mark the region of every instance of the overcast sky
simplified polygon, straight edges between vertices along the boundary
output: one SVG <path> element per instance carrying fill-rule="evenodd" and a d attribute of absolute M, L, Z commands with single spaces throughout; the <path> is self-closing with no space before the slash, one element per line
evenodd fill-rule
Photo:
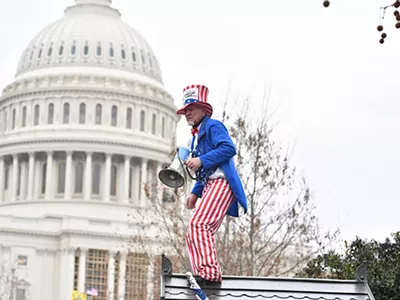
<path fill-rule="evenodd" d="M 152 47 L 161 64 L 165 87 L 175 98 L 178 106 L 182 88 L 188 84 L 203 83 L 210 88 L 210 102 L 215 104 L 217 118 L 220 113 L 220 104 L 230 88 L 231 93 L 252 96 L 255 108 L 260 103 L 256 96 L 267 86 L 271 91 L 271 102 L 279 106 L 278 140 L 284 144 L 297 144 L 293 162 L 305 175 L 314 192 L 319 217 L 326 228 L 340 227 L 343 239 L 352 239 L 357 235 L 366 238 L 382 239 L 398 229 L 400 203 L 399 199 L 400 135 L 400 103 L 398 78 L 400 50 L 400 30 L 395 29 L 393 10 L 389 10 L 384 21 L 385 31 L 388 35 L 385 45 L 378 44 L 380 35 L 376 29 L 379 22 L 379 7 L 389 4 L 391 0 L 368 1 L 362 0 L 332 0 L 331 7 L 323 8 L 321 0 L 205 0 L 199 1 L 177 0 L 114 0 L 112 5 L 121 11 L 123 19 L 142 34 Z M 20 55 L 32 38 L 46 25 L 62 16 L 65 7 L 74 4 L 74 0 L 16 0 L 3 2 L 0 12 L 0 87 L 4 86 L 12 81 Z M 180 129 L 180 139 L 187 139 Z"/>

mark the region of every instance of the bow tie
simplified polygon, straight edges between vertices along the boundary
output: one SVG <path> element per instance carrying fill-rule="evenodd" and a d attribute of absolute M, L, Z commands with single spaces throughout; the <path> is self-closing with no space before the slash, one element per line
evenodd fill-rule
<path fill-rule="evenodd" d="M 192 136 L 196 136 L 194 135 L 198 134 L 199 131 L 198 128 L 192 128 L 191 130 Z"/>

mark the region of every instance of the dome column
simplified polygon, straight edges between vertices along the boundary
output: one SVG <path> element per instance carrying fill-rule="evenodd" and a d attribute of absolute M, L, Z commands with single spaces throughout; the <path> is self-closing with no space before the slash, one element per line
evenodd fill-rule
<path fill-rule="evenodd" d="M 33 201 L 34 180 L 35 162 L 35 154 L 36 153 L 32 152 L 30 153 L 29 154 L 29 163 L 28 170 L 29 168 L 28 175 L 28 188 L 27 201 Z"/>
<path fill-rule="evenodd" d="M 141 163 L 141 175 L 139 187 L 139 191 L 140 199 L 139 201 L 141 206 L 144 206 L 146 202 L 146 197 L 145 188 L 148 183 L 147 180 L 147 166 L 148 160 L 144 158 L 142 158 Z"/>
<path fill-rule="evenodd" d="M 71 200 L 72 184 L 72 152 L 70 151 L 68 151 L 66 160 L 65 185 L 64 200 L 68 201 Z"/>
<path fill-rule="evenodd" d="M 155 185 L 157 193 L 157 197 L 159 201 L 162 201 L 163 191 L 163 186 L 158 184 L 159 183 L 158 179 L 158 175 L 159 173 L 162 169 L 162 164 L 161 162 L 157 162 L 156 177 Z"/>
<path fill-rule="evenodd" d="M 110 191 L 111 185 L 110 187 L 111 179 L 111 162 L 112 154 L 108 153 L 106 153 L 104 180 L 105 180 L 104 187 L 104 191 L 103 198 L 105 202 L 109 202 L 110 200 Z"/>
<path fill-rule="evenodd" d="M 85 172 L 84 191 L 84 199 L 85 201 L 89 201 L 91 196 L 91 192 L 92 174 L 92 152 L 86 152 L 86 157 Z"/>
<path fill-rule="evenodd" d="M 128 156 L 125 156 L 124 167 L 124 188 L 123 197 L 121 202 L 127 204 L 125 203 L 129 203 L 129 195 L 130 183 L 130 159 L 132 159 Z"/>
<path fill-rule="evenodd" d="M 14 202 L 16 201 L 16 198 L 19 181 L 18 180 L 19 166 L 18 155 L 14 153 L 13 158 L 12 179 L 11 186 L 12 187 L 11 192 L 11 201 Z"/>
<path fill-rule="evenodd" d="M 51 200 L 52 195 L 53 179 L 52 173 L 53 167 L 53 153 L 51 152 L 47 152 L 46 174 L 46 181 L 45 196 L 45 200 Z"/>
<path fill-rule="evenodd" d="M 0 159 L 0 203 L 3 202 L 4 202 L 4 187 L 5 177 L 4 160 L 4 156 L 1 156 Z"/>

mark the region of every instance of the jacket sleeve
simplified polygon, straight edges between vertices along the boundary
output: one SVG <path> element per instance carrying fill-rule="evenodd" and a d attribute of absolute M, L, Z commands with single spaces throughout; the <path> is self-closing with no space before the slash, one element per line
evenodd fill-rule
<path fill-rule="evenodd" d="M 216 167 L 236 155 L 236 149 L 234 144 L 225 126 L 222 122 L 218 122 L 211 125 L 207 134 L 209 134 L 213 150 L 212 150 L 205 154 L 200 156 L 201 163 L 206 169 Z"/>
<path fill-rule="evenodd" d="M 202 198 L 202 193 L 204 188 L 204 184 L 200 183 L 202 182 L 197 181 L 196 182 L 192 190 L 192 194 L 196 195 L 198 198 Z"/>

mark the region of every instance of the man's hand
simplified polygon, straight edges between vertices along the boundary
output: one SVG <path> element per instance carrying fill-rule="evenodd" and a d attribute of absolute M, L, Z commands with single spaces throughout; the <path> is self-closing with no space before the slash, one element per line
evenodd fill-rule
<path fill-rule="evenodd" d="M 202 165 L 200 158 L 196 157 L 197 158 L 193 158 L 189 159 L 186 163 L 186 166 L 190 169 L 194 171 L 197 171 Z"/>
<path fill-rule="evenodd" d="M 186 203 L 186 205 L 187 209 L 194 209 L 196 207 L 196 203 L 198 198 L 196 195 L 192 194 L 187 198 Z"/>

